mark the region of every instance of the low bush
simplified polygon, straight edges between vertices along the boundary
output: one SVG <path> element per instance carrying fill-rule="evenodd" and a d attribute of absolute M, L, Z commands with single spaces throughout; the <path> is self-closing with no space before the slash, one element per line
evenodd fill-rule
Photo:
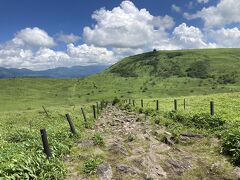
<path fill-rule="evenodd" d="M 232 129 L 225 132 L 222 136 L 222 153 L 231 157 L 232 162 L 236 165 L 240 165 L 240 133 L 239 128 L 235 128 L 237 129 Z"/>
<path fill-rule="evenodd" d="M 220 128 L 224 126 L 225 122 L 221 117 L 216 116 L 212 116 L 208 114 L 203 113 L 201 114 L 192 114 L 194 115 L 189 114 L 185 114 L 179 113 L 175 111 L 172 111 L 168 113 L 168 117 L 174 120 L 190 127 L 194 127 L 202 129 L 213 129 Z"/>
<path fill-rule="evenodd" d="M 92 137 L 92 141 L 93 140 L 95 145 L 103 146 L 104 145 L 104 141 L 102 136 L 99 134 L 98 133 L 94 134 L 94 136 Z"/>
<path fill-rule="evenodd" d="M 144 111 L 145 114 L 148 115 L 154 116 L 156 114 L 156 110 L 152 108 L 146 108 Z"/>
<path fill-rule="evenodd" d="M 96 173 L 96 170 L 99 165 L 103 163 L 103 161 L 101 159 L 97 158 L 91 158 L 87 160 L 86 160 L 84 164 L 83 172 L 86 174 L 91 175 Z"/>
<path fill-rule="evenodd" d="M 220 84 L 233 84 L 237 82 L 237 78 L 235 74 L 233 73 L 231 74 L 224 74 L 218 77 L 217 82 Z"/>
<path fill-rule="evenodd" d="M 113 104 L 113 106 L 119 103 L 120 103 L 120 99 L 116 97 L 113 99 L 112 106 Z"/>

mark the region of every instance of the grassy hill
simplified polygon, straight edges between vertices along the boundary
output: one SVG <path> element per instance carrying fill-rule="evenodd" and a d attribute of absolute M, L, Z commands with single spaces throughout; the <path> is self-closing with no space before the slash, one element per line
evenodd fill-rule
<path fill-rule="evenodd" d="M 114 65 L 109 69 L 109 72 L 115 73 L 125 77 L 147 76 L 164 77 L 166 78 L 171 76 L 186 77 L 214 78 L 215 79 L 223 75 L 230 74 L 234 73 L 239 75 L 240 71 L 238 67 L 239 67 L 240 63 L 240 49 L 199 49 L 197 50 L 187 50 L 165 51 L 155 51 L 129 57 L 126 58 Z M 201 75 L 200 70 L 203 70 Z M 192 71 L 196 70 L 195 73 Z"/>
<path fill-rule="evenodd" d="M 84 78 L 66 79 L 30 78 L 22 78 L 0 79 L 0 111 L 25 110 L 39 107 L 43 104 L 47 106 L 54 106 L 58 105 L 65 106 L 94 101 L 102 99 L 111 99 L 114 97 L 137 98 L 173 97 L 195 95 L 203 95 L 230 92 L 240 92 L 240 83 L 239 79 L 240 73 L 240 49 L 204 49 L 202 50 L 159 51 L 157 52 L 150 52 L 126 58 L 111 67 L 105 71 L 101 73 Z"/>
<path fill-rule="evenodd" d="M 41 78 L 22 78 L 0 79 L 0 178 L 31 179 L 35 178 L 50 179 L 67 179 L 67 168 L 74 169 L 73 174 L 89 177 L 96 177 L 96 169 L 100 162 L 118 162 L 124 158 L 108 151 L 108 142 L 110 138 L 118 139 L 121 133 L 112 120 L 116 120 L 116 116 L 126 121 L 124 126 L 120 120 L 120 126 L 128 129 L 122 129 L 124 135 L 120 141 L 127 147 L 138 148 L 145 143 L 147 152 L 155 152 L 166 158 L 166 162 L 183 162 L 184 158 L 191 156 L 193 166 L 182 175 L 183 179 L 195 179 L 200 177 L 204 179 L 234 179 L 234 165 L 240 165 L 239 142 L 240 138 L 239 127 L 239 103 L 240 99 L 239 62 L 240 49 L 213 49 L 209 50 L 163 51 L 146 53 L 126 58 L 108 69 L 101 73 L 84 78 L 63 79 Z M 128 104 L 119 104 L 126 114 L 116 109 L 101 111 L 95 123 L 92 105 L 103 98 L 111 100 L 115 97 L 135 99 L 135 106 Z M 39 128 L 46 128 L 53 157 L 47 161 L 43 153 L 41 140 L 39 132 Z M 70 113 L 79 135 L 74 136 L 70 133 L 68 124 L 65 117 L 65 113 Z M 204 138 L 184 140 L 182 134 L 195 133 L 203 135 Z M 215 101 L 215 116 L 209 116 L 209 101 Z M 169 177 L 176 177 L 169 167 L 165 166 L 165 160 L 159 164 L 167 171 Z M 81 147 L 81 143 L 94 141 L 94 146 Z M 173 111 L 173 99 L 177 99 L 178 105 L 178 111 Z M 83 106 L 88 121 L 84 120 L 80 110 Z M 151 138 L 146 138 L 143 133 L 146 129 Z M 93 124 L 98 125 L 94 131 L 85 128 L 89 127 L 93 128 Z M 165 141 L 170 138 L 173 144 L 168 146 Z M 159 110 L 156 110 L 156 99 L 159 99 Z M 49 116 L 44 113 L 42 105 L 48 110 Z M 157 141 L 155 145 L 148 146 L 152 140 Z M 144 99 L 144 108 L 141 107 L 140 99 Z M 186 109 L 183 108 L 183 99 L 186 99 Z M 99 131 L 98 127 L 107 127 L 103 131 Z M 159 152 L 165 147 L 170 148 L 164 152 Z M 127 120 L 131 120 L 134 112 L 134 123 Z M 144 117 L 140 115 L 137 112 L 145 113 Z M 135 131 L 137 126 L 142 131 Z M 103 132 L 111 132 L 111 134 L 104 134 Z M 137 138 L 143 136 L 143 140 Z M 106 143 L 106 147 L 100 145 Z M 118 132 L 108 130 L 114 129 Z M 127 111 L 133 111 L 128 114 Z"/>

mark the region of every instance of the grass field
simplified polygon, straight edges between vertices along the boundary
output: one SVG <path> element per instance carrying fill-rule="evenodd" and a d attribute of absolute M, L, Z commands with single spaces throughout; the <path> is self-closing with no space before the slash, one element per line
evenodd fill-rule
<path fill-rule="evenodd" d="M 84 78 L 66 79 L 32 78 L 22 78 L 0 79 L 0 111 L 30 110 L 41 107 L 42 105 L 51 106 L 67 106 L 82 103 L 86 103 L 103 99 L 112 99 L 116 96 L 120 98 L 153 98 L 158 97 L 162 98 L 171 97 L 201 95 L 206 95 L 210 94 L 240 92 L 240 83 L 239 79 L 240 73 L 239 67 L 240 63 L 239 59 L 240 49 L 204 49 L 202 50 L 163 51 L 146 53 L 126 58 L 111 67 L 104 72 Z M 207 68 L 199 72 L 198 67 Z M 190 68 L 193 74 L 188 74 Z M 193 64 L 197 62 L 201 64 Z"/>
<path fill-rule="evenodd" d="M 79 105 L 74 107 L 71 106 L 67 107 L 46 108 L 50 117 L 48 117 L 42 109 L 24 111 L 10 112 L 2 112 L 0 119 L 0 173 L 0 178 L 29 178 L 64 179 L 66 172 L 62 158 L 67 154 L 69 154 L 74 141 L 79 138 L 84 134 L 85 124 L 79 107 L 84 107 L 88 122 L 88 126 L 90 126 L 94 123 L 93 112 L 92 108 L 89 103 L 82 106 Z M 51 150 L 54 158 L 48 161 L 42 151 L 43 150 L 40 133 L 40 128 L 45 128 L 47 132 Z M 71 134 L 69 126 L 65 116 L 66 113 L 69 113 L 77 131 L 78 135 L 74 136 Z"/>
<path fill-rule="evenodd" d="M 184 96 L 201 95 L 230 92 L 239 92 L 240 88 L 239 83 L 224 85 L 215 85 L 207 80 L 203 80 L 188 78 L 170 78 L 164 79 L 156 77 L 130 77 L 126 78 L 108 74 L 102 74 L 96 75 L 87 78 L 79 79 L 51 79 L 29 78 L 5 79 L 0 79 L 0 111 L 28 110 L 37 109 L 43 105 L 48 107 L 61 106 L 69 106 L 92 102 L 103 99 L 113 99 L 114 97 L 125 98 L 160 98 Z M 201 80 L 202 84 L 198 85 Z"/>
<path fill-rule="evenodd" d="M 145 108 L 156 108 L 156 100 L 158 99 L 159 101 L 159 111 L 162 112 L 167 112 L 173 110 L 174 110 L 174 99 L 178 100 L 177 101 L 178 107 L 178 111 L 188 113 L 209 113 L 210 115 L 210 101 L 214 101 L 214 107 L 215 115 L 221 116 L 224 120 L 229 121 L 240 121 L 240 93 L 222 93 L 218 94 L 207 95 L 189 96 L 184 96 L 167 98 L 163 98 L 143 99 Z M 136 98 L 135 103 L 139 108 L 141 105 L 141 100 Z M 184 98 L 185 100 L 186 104 L 186 108 L 184 111 Z"/>
<path fill-rule="evenodd" d="M 111 100 L 115 97 L 122 99 L 135 99 L 136 106 L 140 107 L 140 99 L 144 99 L 144 109 L 150 108 L 155 109 L 157 99 L 159 100 L 161 120 L 165 114 L 173 110 L 173 100 L 178 99 L 178 112 L 182 114 L 189 114 L 193 115 L 198 114 L 205 113 L 209 114 L 209 102 L 214 101 L 216 115 L 227 122 L 239 122 L 240 118 L 240 83 L 239 78 L 240 72 L 239 68 L 240 64 L 239 57 L 240 53 L 240 49 L 219 49 L 217 50 L 166 51 L 162 51 L 155 53 L 148 53 L 127 58 L 101 73 L 84 78 L 66 79 L 32 78 L 22 78 L 0 79 L 0 123 L 0 177 L 19 178 L 33 178 L 37 176 L 44 179 L 64 179 L 66 172 L 63 162 L 63 157 L 71 151 L 74 141 L 84 136 L 85 129 L 80 107 L 85 107 L 87 115 L 90 119 L 90 123 L 94 124 L 91 105 L 101 100 Z M 202 78 L 194 77 L 190 77 L 187 70 L 195 62 L 209 60 L 209 68 L 206 77 Z M 40 128 L 46 128 L 50 140 L 50 144 L 55 158 L 47 161 L 42 151 L 42 146 L 39 132 Z M 80 135 L 75 137 L 71 135 L 65 116 L 69 111 Z M 240 134 L 237 130 L 233 137 L 226 138 L 225 142 L 232 141 L 232 143 L 239 142 L 240 138 Z M 238 144 L 228 147 L 236 150 L 235 157 L 240 157 L 240 148 Z M 42 104 L 46 107 L 51 117 L 47 117 L 42 108 Z M 235 72 L 236 76 L 223 76 L 227 82 L 222 83 L 222 75 L 227 75 Z M 180 68 L 176 70 L 177 74 L 171 74 L 176 64 Z M 186 110 L 183 110 L 183 99 L 186 99 Z M 239 159 L 234 159 L 235 164 L 240 164 Z M 169 58 L 173 64 L 168 64 Z M 156 71 L 158 74 L 151 74 Z"/>

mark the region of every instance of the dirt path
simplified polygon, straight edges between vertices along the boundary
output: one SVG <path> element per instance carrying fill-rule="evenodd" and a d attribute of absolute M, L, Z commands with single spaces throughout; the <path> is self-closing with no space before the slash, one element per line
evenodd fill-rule
<path fill-rule="evenodd" d="M 192 139 L 188 137 L 182 137 L 184 142 L 189 141 L 186 145 L 178 144 L 179 145 L 172 144 L 171 139 L 166 142 L 162 142 L 161 138 L 166 137 L 171 137 L 171 133 L 168 132 L 165 127 L 151 123 L 148 117 L 143 114 L 139 114 L 132 112 L 123 111 L 113 106 L 108 106 L 99 118 L 94 128 L 87 133 L 89 134 L 100 133 L 104 140 L 105 145 L 101 147 L 95 146 L 88 136 L 75 147 L 76 155 L 68 160 L 69 174 L 68 179 L 100 179 L 104 180 L 113 179 L 119 180 L 146 179 L 235 179 L 232 167 L 221 157 L 219 157 L 215 150 L 217 146 L 218 142 L 214 139 L 209 142 L 209 139 L 201 138 L 196 138 Z M 95 155 L 104 157 L 104 163 L 98 166 L 97 169 L 96 176 L 83 176 L 79 171 L 81 165 L 81 161 L 86 157 Z"/>

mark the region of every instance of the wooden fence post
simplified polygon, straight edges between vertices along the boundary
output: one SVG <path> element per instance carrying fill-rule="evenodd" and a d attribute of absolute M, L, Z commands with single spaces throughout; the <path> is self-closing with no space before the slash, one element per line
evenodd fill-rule
<path fill-rule="evenodd" d="M 212 101 L 210 101 L 210 112 L 211 116 L 214 116 L 214 102 Z"/>
<path fill-rule="evenodd" d="M 143 99 L 141 99 L 141 106 L 143 109 L 144 104 L 143 106 Z"/>
<path fill-rule="evenodd" d="M 184 97 L 184 111 L 186 108 L 186 99 Z"/>
<path fill-rule="evenodd" d="M 159 100 L 156 100 L 156 109 L 158 112 L 159 108 Z"/>
<path fill-rule="evenodd" d="M 91 106 L 93 107 L 93 114 L 95 120 L 97 118 L 96 113 L 96 109 L 95 105 Z"/>
<path fill-rule="evenodd" d="M 101 101 L 100 104 L 100 110 L 103 110 L 103 101 Z"/>
<path fill-rule="evenodd" d="M 97 114 L 99 114 L 99 106 L 98 102 L 96 102 Z"/>
<path fill-rule="evenodd" d="M 85 124 L 86 127 L 87 123 L 87 119 L 84 111 L 82 107 L 81 110 L 84 120 Z"/>
<path fill-rule="evenodd" d="M 132 100 L 132 103 L 134 107 L 135 105 L 135 100 Z"/>
<path fill-rule="evenodd" d="M 40 129 L 41 136 L 44 150 L 43 152 L 45 153 L 48 159 L 52 156 L 51 153 L 48 142 L 46 130 L 43 128 L 44 129 Z"/>
<path fill-rule="evenodd" d="M 70 127 L 70 131 L 74 134 L 77 134 L 73 123 L 69 114 L 66 114 L 66 117 Z"/>
<path fill-rule="evenodd" d="M 174 110 L 177 111 L 177 100 L 175 98 L 174 103 Z"/>
<path fill-rule="evenodd" d="M 43 105 L 42 107 L 44 111 L 47 116 L 48 118 L 49 116 L 49 115 L 45 107 Z"/>

